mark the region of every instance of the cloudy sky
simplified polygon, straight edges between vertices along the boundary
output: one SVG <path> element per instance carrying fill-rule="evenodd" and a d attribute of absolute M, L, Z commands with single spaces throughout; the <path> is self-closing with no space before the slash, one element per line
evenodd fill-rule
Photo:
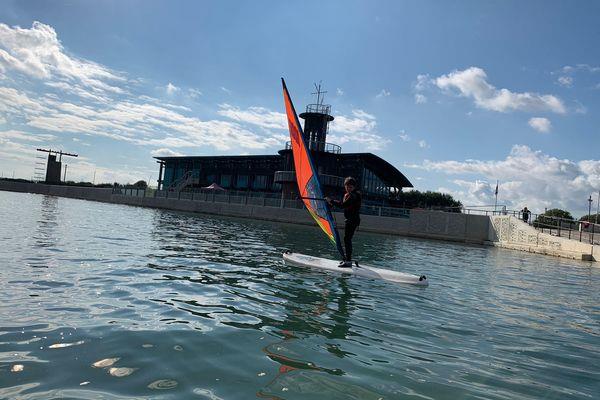
<path fill-rule="evenodd" d="M 80 153 L 79 159 L 68 159 L 70 179 L 115 182 L 156 179 L 158 170 L 153 155 L 273 154 L 284 145 L 287 134 L 279 77 L 285 77 L 298 110 L 312 101 L 313 82 L 323 81 L 335 118 L 328 141 L 340 144 L 345 152 L 370 151 L 384 158 L 404 172 L 418 190 L 439 190 L 450 193 L 468 205 L 493 204 L 496 180 L 500 180 L 499 203 L 519 209 L 526 205 L 538 212 L 547 207 L 565 208 L 580 216 L 587 211 L 587 196 L 600 190 L 600 76 L 600 2 L 517 1 L 495 2 L 361 1 L 249 2 L 227 1 L 112 1 L 92 2 L 3 1 L 0 10 L 0 175 L 32 178 L 38 146 Z"/>

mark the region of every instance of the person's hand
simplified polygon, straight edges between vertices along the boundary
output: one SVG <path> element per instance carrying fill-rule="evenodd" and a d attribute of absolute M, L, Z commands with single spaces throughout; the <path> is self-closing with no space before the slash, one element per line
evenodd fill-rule
<path fill-rule="evenodd" d="M 325 201 L 330 205 L 331 205 L 332 201 L 330 197 L 325 197 Z"/>

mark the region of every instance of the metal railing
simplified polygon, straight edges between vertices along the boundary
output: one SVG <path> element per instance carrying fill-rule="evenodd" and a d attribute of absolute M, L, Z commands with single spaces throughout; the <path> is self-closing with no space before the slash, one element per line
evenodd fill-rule
<path fill-rule="evenodd" d="M 304 204 L 299 198 L 283 198 L 280 193 L 275 193 L 244 191 L 214 191 L 201 189 L 197 191 L 185 191 L 175 192 L 166 190 L 113 188 L 113 194 L 138 197 L 151 197 L 198 201 L 263 206 L 283 208 L 304 209 Z M 600 225 L 583 221 L 579 221 L 533 213 L 528 213 L 527 221 L 523 217 L 523 212 L 504 208 L 492 210 L 484 207 L 473 206 L 468 208 L 464 207 L 429 208 L 430 211 L 461 213 L 469 215 L 477 215 L 492 216 L 496 215 L 513 216 L 525 222 L 537 230 L 551 235 L 594 244 L 600 244 Z M 362 204 L 360 214 L 396 218 L 409 218 L 413 209 L 381 206 L 369 204 Z"/>
<path fill-rule="evenodd" d="M 135 189 L 113 188 L 113 194 L 125 196 L 166 198 L 173 199 L 210 202 L 263 206 L 283 208 L 302 209 L 305 207 L 303 201 L 297 198 L 283 198 L 280 193 L 275 193 L 235 191 L 213 191 L 209 190 L 187 191 L 176 192 L 167 190 L 157 190 L 147 191 L 144 189 Z M 360 213 L 364 215 L 369 215 L 390 217 L 397 218 L 409 218 L 411 213 L 409 209 L 371 205 L 366 204 L 361 207 Z"/>
<path fill-rule="evenodd" d="M 341 154 L 341 146 L 332 143 L 317 141 L 307 141 L 306 143 L 309 149 L 312 150 L 331 153 L 336 154 Z M 292 149 L 290 140 L 285 144 L 285 150 L 290 150 Z"/>
<path fill-rule="evenodd" d="M 330 114 L 331 110 L 331 105 L 319 104 L 308 104 L 306 107 L 306 111 L 304 112 L 311 113 Z"/>
<path fill-rule="evenodd" d="M 528 212 L 526 219 L 522 210 L 510 210 L 503 207 L 499 209 L 487 209 L 494 206 L 474 206 L 467 208 L 463 208 L 462 212 L 466 214 L 476 214 L 489 216 L 500 215 L 506 215 L 513 216 L 542 232 L 553 236 L 562 237 L 592 244 L 600 244 L 600 224 L 591 223 L 586 221 L 582 221 Z"/>

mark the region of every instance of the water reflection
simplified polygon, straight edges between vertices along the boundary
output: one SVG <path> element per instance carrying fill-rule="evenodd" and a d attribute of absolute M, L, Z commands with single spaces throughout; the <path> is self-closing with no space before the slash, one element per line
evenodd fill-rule
<path fill-rule="evenodd" d="M 589 265 L 488 248 L 360 234 L 356 244 L 365 262 L 412 272 L 427 272 L 435 284 L 425 290 L 354 277 L 340 276 L 284 265 L 280 254 L 287 249 L 332 258 L 334 249 L 313 228 L 179 213 L 50 197 L 0 193 L 0 209 L 10 234 L 2 231 L 4 251 L 0 253 L 0 335 L 0 398 L 191 398 L 229 399 L 254 397 L 275 399 L 336 398 L 365 399 L 417 397 L 440 398 L 566 398 L 593 398 L 599 380 L 600 272 Z M 50 269 L 31 269 L 29 265 L 50 265 Z"/>

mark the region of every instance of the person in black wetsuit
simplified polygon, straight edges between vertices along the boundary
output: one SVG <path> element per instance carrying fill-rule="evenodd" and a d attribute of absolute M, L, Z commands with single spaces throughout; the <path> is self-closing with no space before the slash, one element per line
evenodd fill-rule
<path fill-rule="evenodd" d="M 333 200 L 328 197 L 325 198 L 330 206 L 336 206 L 342 208 L 344 211 L 345 222 L 344 239 L 345 255 L 344 260 L 340 263 L 340 267 L 352 267 L 352 239 L 356 230 L 360 223 L 360 210 L 362 199 L 361 193 L 357 189 L 357 183 L 355 179 L 351 177 L 347 177 L 344 182 L 344 186 L 346 191 L 342 201 L 337 200 Z"/>

